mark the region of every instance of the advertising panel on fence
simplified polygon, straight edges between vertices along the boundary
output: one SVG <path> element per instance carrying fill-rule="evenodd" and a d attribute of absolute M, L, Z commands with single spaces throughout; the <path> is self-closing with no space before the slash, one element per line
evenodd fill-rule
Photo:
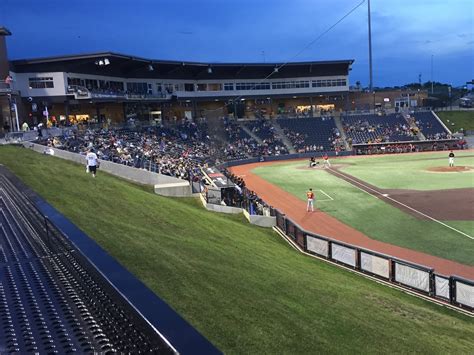
<path fill-rule="evenodd" d="M 277 212 L 277 217 L 276 215 L 277 221 L 277 226 L 284 231 L 285 229 L 285 223 L 284 225 L 285 221 L 283 215 L 279 212 Z"/>
<path fill-rule="evenodd" d="M 355 267 L 356 263 L 356 250 L 348 247 L 343 246 L 338 244 L 332 243 L 331 245 L 332 259 L 335 260 L 339 261 L 345 264 Z"/>
<path fill-rule="evenodd" d="M 417 268 L 395 262 L 395 281 L 399 282 L 405 285 L 424 291 L 429 292 L 429 272 L 421 270 Z"/>
<path fill-rule="evenodd" d="M 456 300 L 457 302 L 470 307 L 474 308 L 474 285 L 465 284 L 465 283 L 456 280 L 455 284 L 456 292 Z"/>
<path fill-rule="evenodd" d="M 313 237 L 309 235 L 307 235 L 307 250 L 316 254 L 321 255 L 325 257 L 328 257 L 329 246 L 329 242 L 328 241 Z"/>
<path fill-rule="evenodd" d="M 389 277 L 389 266 L 390 260 L 361 251 L 360 255 L 361 257 L 361 269 L 365 271 L 369 272 L 388 279 Z"/>
<path fill-rule="evenodd" d="M 435 275 L 435 296 L 444 298 L 449 299 L 450 295 L 449 283 L 449 279 Z"/>
<path fill-rule="evenodd" d="M 292 221 L 287 219 L 286 222 L 286 234 L 291 237 L 292 237 L 293 240 L 295 240 L 295 226 L 292 222 Z"/>

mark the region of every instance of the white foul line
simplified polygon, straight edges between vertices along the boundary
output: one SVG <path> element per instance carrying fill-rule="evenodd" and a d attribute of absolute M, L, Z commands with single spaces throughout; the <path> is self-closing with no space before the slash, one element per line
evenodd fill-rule
<path fill-rule="evenodd" d="M 334 200 L 333 198 L 323 191 L 324 190 L 319 189 L 319 191 L 325 195 L 332 201 Z M 318 200 L 321 201 L 328 201 L 326 200 Z"/>
<path fill-rule="evenodd" d="M 446 227 L 452 230 L 469 238 L 474 240 L 474 237 L 467 234 L 436 219 L 417 210 L 388 196 L 383 196 L 385 194 L 383 194 L 376 190 L 353 179 L 346 175 L 342 174 L 339 172 L 331 168 L 329 168 L 331 171 L 342 176 L 347 179 L 372 191 L 379 195 L 382 195 L 383 197 L 401 205 L 425 217 Z M 377 196 L 375 196 L 367 191 L 363 189 L 358 186 L 352 185 L 359 189 L 377 198 Z"/>

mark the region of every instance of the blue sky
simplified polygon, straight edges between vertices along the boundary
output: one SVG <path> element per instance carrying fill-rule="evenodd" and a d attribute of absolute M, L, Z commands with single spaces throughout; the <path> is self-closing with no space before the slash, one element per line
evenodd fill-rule
<path fill-rule="evenodd" d="M 366 2 L 332 30 L 298 56 L 296 54 L 363 0 L 113 0 L 0 0 L 0 24 L 10 29 L 14 35 L 8 38 L 9 58 L 14 59 L 102 51 L 112 51 L 149 58 L 221 62 L 276 62 L 314 60 L 355 59 L 350 78 L 352 84 L 359 80 L 366 86 L 368 82 L 367 8 Z M 431 79 L 431 57 L 433 56 L 433 79 L 458 86 L 474 78 L 474 0 L 371 0 L 374 73 L 374 86 L 393 86 L 417 81 L 420 73 L 423 82 Z"/>

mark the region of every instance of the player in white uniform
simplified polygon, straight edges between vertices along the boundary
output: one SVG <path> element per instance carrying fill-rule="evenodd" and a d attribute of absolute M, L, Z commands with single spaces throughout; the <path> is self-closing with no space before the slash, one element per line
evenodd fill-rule
<path fill-rule="evenodd" d="M 329 156 L 326 154 L 323 156 L 324 168 L 330 168 L 331 166 L 329 159 Z"/>
<path fill-rule="evenodd" d="M 92 148 L 91 150 L 89 150 L 86 156 L 87 172 L 93 173 L 92 174 L 93 178 L 94 177 L 96 176 L 96 172 L 98 160 L 97 156 L 94 152 Z"/>
<path fill-rule="evenodd" d="M 454 167 L 454 158 L 455 156 L 452 150 L 451 150 L 449 154 L 449 167 Z"/>

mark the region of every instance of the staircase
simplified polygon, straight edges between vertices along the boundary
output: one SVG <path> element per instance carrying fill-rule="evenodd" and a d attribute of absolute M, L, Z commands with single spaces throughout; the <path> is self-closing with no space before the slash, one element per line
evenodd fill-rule
<path fill-rule="evenodd" d="M 272 124 L 275 129 L 275 132 L 278 137 L 283 143 L 288 150 L 289 154 L 293 154 L 297 153 L 291 142 L 285 134 L 283 130 L 276 120 L 271 120 Z"/>
<path fill-rule="evenodd" d="M 263 144 L 263 142 L 261 138 L 256 135 L 247 127 L 242 123 L 240 123 L 240 127 L 253 139 L 259 144 Z"/>
<path fill-rule="evenodd" d="M 405 120 L 409 125 L 413 133 L 413 129 L 414 130 L 418 131 L 417 135 L 415 136 L 415 140 L 422 141 L 426 140 L 426 138 L 425 136 L 416 124 L 416 119 L 411 117 L 409 113 L 402 113 L 403 116 Z"/>
<path fill-rule="evenodd" d="M 336 126 L 339 131 L 344 143 L 346 151 L 350 151 L 352 149 L 349 144 L 347 138 L 347 136 L 344 130 L 340 116 L 340 114 L 336 114 L 335 116 L 334 114 L 334 121 Z"/>

